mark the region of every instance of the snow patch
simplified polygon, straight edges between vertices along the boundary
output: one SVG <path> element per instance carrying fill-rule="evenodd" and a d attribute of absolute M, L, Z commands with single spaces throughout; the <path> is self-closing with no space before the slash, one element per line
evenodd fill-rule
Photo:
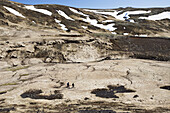
<path fill-rule="evenodd" d="M 85 14 L 76 10 L 77 9 L 69 8 L 72 12 L 79 14 L 80 15 L 87 16 L 89 16 Z"/>
<path fill-rule="evenodd" d="M 130 18 L 130 22 L 135 23 L 135 21 L 131 19 Z"/>
<path fill-rule="evenodd" d="M 112 20 L 106 20 L 101 22 L 105 23 L 110 22 L 115 22 Z"/>
<path fill-rule="evenodd" d="M 141 34 L 141 35 L 138 36 L 140 37 L 145 37 L 149 36 L 145 34 Z"/>
<path fill-rule="evenodd" d="M 85 11 L 94 12 L 95 13 L 109 15 L 115 17 L 115 18 L 120 20 L 124 20 L 124 18 L 122 17 L 126 16 L 128 20 L 130 18 L 129 15 L 132 14 L 140 14 L 149 13 L 152 11 L 144 11 L 140 10 L 136 11 L 127 11 L 119 15 L 117 14 L 121 12 L 122 11 L 118 11 L 114 10 L 111 12 L 104 12 L 95 10 L 91 10 L 85 9 Z M 134 23 L 134 20 L 131 20 L 129 21 Z"/>
<path fill-rule="evenodd" d="M 139 37 L 147 37 L 149 35 L 145 34 L 136 35 L 138 34 L 134 35 L 134 36 Z"/>
<path fill-rule="evenodd" d="M 17 16 L 19 16 L 24 18 L 26 17 L 22 15 L 22 14 L 15 10 L 9 7 L 5 6 L 2 6 L 10 12 Z"/>
<path fill-rule="evenodd" d="M 69 20 L 70 20 L 74 21 L 75 20 L 71 18 L 66 14 L 64 14 L 66 13 L 60 10 L 56 10 L 59 14 L 60 15 Z"/>
<path fill-rule="evenodd" d="M 95 19 L 90 19 L 89 15 L 83 15 L 86 16 L 86 19 L 83 19 L 83 21 L 87 22 L 94 26 L 98 27 L 102 29 L 105 29 L 111 31 L 113 31 L 118 28 L 112 27 L 116 24 L 113 23 L 108 25 L 98 24 L 98 21 Z M 81 13 L 77 11 L 76 12 L 74 8 L 73 11 L 71 8 L 72 11 L 77 13 Z"/>
<path fill-rule="evenodd" d="M 100 14 L 109 15 L 115 17 L 116 17 L 119 12 L 122 12 L 120 11 L 114 11 L 113 9 L 113 12 L 104 12 L 95 10 L 91 10 L 85 9 L 85 11 L 93 12 L 96 13 Z"/>
<path fill-rule="evenodd" d="M 35 24 L 37 23 L 35 21 L 31 21 Z"/>
<path fill-rule="evenodd" d="M 112 34 L 116 35 L 117 33 L 116 32 L 112 32 Z"/>
<path fill-rule="evenodd" d="M 123 33 L 123 35 L 129 35 L 129 33 Z"/>
<path fill-rule="evenodd" d="M 56 19 L 54 19 L 56 23 L 58 23 L 61 27 L 62 30 L 67 31 L 68 30 L 64 24 L 61 24 L 61 21 Z"/>
<path fill-rule="evenodd" d="M 87 29 L 89 27 L 85 26 L 81 26 L 82 28 Z"/>
<path fill-rule="evenodd" d="M 163 12 L 156 15 L 154 15 L 147 17 L 139 17 L 139 19 L 143 19 L 152 20 L 158 20 L 167 19 L 165 18 L 170 19 L 170 12 Z"/>
<path fill-rule="evenodd" d="M 47 15 L 51 16 L 52 14 L 53 13 L 49 11 L 44 9 L 37 9 L 33 6 L 25 6 L 25 8 L 31 10 L 42 13 L 46 15 Z"/>
<path fill-rule="evenodd" d="M 118 15 L 117 18 L 117 19 L 124 20 L 124 18 L 122 17 L 127 16 L 125 17 L 130 18 L 129 15 L 134 14 L 134 15 L 137 14 L 141 14 L 150 13 L 152 11 L 145 11 L 140 10 L 136 11 L 127 11 L 122 14 Z"/>
<path fill-rule="evenodd" d="M 113 24 L 115 23 L 107 25 L 99 24 L 98 25 L 98 21 L 95 19 L 90 19 L 89 15 L 88 17 L 85 18 L 87 19 L 83 19 L 83 21 L 88 22 L 92 25 L 97 27 L 111 31 L 114 31 L 116 29 L 118 28 L 112 27 L 116 24 Z"/>

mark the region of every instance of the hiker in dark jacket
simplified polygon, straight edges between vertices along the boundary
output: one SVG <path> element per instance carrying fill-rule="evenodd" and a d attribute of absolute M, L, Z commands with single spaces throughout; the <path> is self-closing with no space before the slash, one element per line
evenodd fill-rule
<path fill-rule="evenodd" d="M 72 83 L 72 88 L 74 88 L 74 83 Z"/>
<path fill-rule="evenodd" d="M 67 84 L 67 88 L 69 88 L 69 81 Z"/>

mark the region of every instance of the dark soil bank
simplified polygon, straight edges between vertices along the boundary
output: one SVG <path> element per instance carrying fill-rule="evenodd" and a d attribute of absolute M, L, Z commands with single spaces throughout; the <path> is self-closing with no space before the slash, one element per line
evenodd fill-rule
<path fill-rule="evenodd" d="M 37 90 L 33 89 L 35 90 L 31 90 L 24 92 L 26 93 L 21 94 L 21 97 L 24 98 L 38 99 L 45 99 L 49 100 L 58 99 L 62 99 L 63 97 L 63 93 L 62 95 L 59 91 L 55 91 L 54 94 L 46 95 L 41 95 L 42 92 L 43 94 L 42 90 Z"/>
<path fill-rule="evenodd" d="M 108 89 L 104 88 L 100 89 L 95 89 L 90 93 L 94 94 L 99 97 L 106 98 L 120 98 L 114 94 L 119 93 L 131 93 L 136 91 L 129 89 L 128 89 L 123 86 L 119 86 L 109 85 L 108 86 L 107 85 Z"/>
<path fill-rule="evenodd" d="M 169 61 L 170 59 L 170 38 L 166 38 L 162 37 L 163 38 L 157 37 L 125 37 L 120 37 L 115 40 L 116 39 L 111 39 L 112 44 L 113 42 L 114 50 L 121 51 L 125 51 L 133 53 L 133 54 L 130 56 L 134 58 L 145 59 L 155 60 L 164 61 Z"/>

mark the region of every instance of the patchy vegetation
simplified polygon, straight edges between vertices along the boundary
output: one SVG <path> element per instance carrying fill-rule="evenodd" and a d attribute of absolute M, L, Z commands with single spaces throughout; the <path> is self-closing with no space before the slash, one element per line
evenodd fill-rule
<path fill-rule="evenodd" d="M 31 89 L 33 90 L 29 90 L 25 92 L 22 94 L 21 95 L 22 98 L 26 98 L 37 99 L 45 99 L 49 100 L 58 99 L 62 99 L 63 98 L 63 94 L 60 93 L 60 91 L 55 91 L 54 94 L 47 95 L 43 95 L 40 93 L 43 93 L 42 90 L 41 90 Z"/>
<path fill-rule="evenodd" d="M 14 83 L 16 82 L 12 83 L 8 83 L 2 84 L 0 86 L 5 86 L 14 85 L 18 85 L 18 83 Z"/>
<path fill-rule="evenodd" d="M 107 85 L 108 89 L 104 88 L 100 89 L 95 89 L 92 91 L 90 92 L 93 94 L 94 94 L 99 97 L 106 98 L 120 98 L 114 94 L 119 93 L 131 93 L 136 91 L 130 89 L 126 89 L 124 86 L 120 86 L 108 85 L 108 86 Z"/>
<path fill-rule="evenodd" d="M 22 67 L 18 66 L 20 67 L 14 67 L 6 69 L 6 70 L 16 72 L 14 71 L 25 69 L 29 67 L 30 66 L 20 66 Z"/>

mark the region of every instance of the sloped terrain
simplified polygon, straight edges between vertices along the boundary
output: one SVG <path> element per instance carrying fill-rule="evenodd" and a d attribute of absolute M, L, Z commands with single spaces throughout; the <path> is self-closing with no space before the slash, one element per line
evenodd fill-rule
<path fill-rule="evenodd" d="M 96 112 L 102 111 L 108 113 L 107 111 L 120 112 L 145 113 L 153 113 L 168 112 L 170 107 L 169 102 L 169 90 L 161 87 L 168 86 L 169 82 L 170 65 L 169 62 L 164 62 L 148 60 L 133 59 L 115 60 L 108 60 L 97 62 L 74 64 L 66 64 L 46 63 L 42 63 L 42 61 L 34 58 L 35 59 L 25 59 L 25 65 L 19 60 L 4 61 L 0 61 L 1 67 L 0 71 L 1 75 L 0 83 L 0 101 L 1 111 L 22 112 L 47 112 L 51 113 L 62 112 L 62 113 L 69 112 L 75 113 L 82 112 L 88 113 L 96 110 Z M 67 88 L 66 85 L 68 81 L 71 87 Z M 15 62 L 15 66 L 14 66 L 9 62 Z M 73 88 L 71 85 L 73 82 L 75 85 Z"/>
<path fill-rule="evenodd" d="M 66 6 L 50 4 L 36 5 L 28 5 L 5 0 L 1 0 L 0 3 L 0 112 L 29 113 L 37 112 L 54 113 L 124 113 L 154 113 L 169 112 L 170 104 L 169 90 L 170 72 L 170 29 L 169 27 L 170 23 L 169 14 L 170 8 L 136 8 L 100 9 L 83 9 Z M 126 16 L 126 20 L 122 17 Z M 68 82 L 70 83 L 68 87 Z"/>
<path fill-rule="evenodd" d="M 80 33 L 99 32 L 111 32 L 115 34 L 121 35 L 146 36 L 162 36 L 169 37 L 169 30 L 170 32 L 169 24 L 170 7 L 164 8 L 147 8 L 143 9 L 139 8 L 121 8 L 117 9 L 99 10 L 82 9 L 67 7 L 69 6 L 53 5 L 52 4 L 46 5 L 39 5 L 31 6 L 17 3 L 8 1 L 1 1 L 0 8 L 0 24 L 7 26 L 25 27 L 29 27 L 29 26 L 59 30 L 64 30 L 68 31 L 72 30 Z M 130 22 L 124 20 L 124 16 L 126 16 Z"/>
<path fill-rule="evenodd" d="M 170 56 L 169 49 L 170 51 L 169 42 L 169 8 L 148 8 L 144 9 L 140 8 L 127 8 L 95 10 L 89 9 L 82 9 L 74 8 L 66 6 L 47 4 L 43 5 L 26 5 L 9 1 L 1 1 L 0 7 L 1 11 L 0 22 L 1 20 L 0 35 L 1 46 L 0 53 L 1 53 L 0 58 L 6 59 L 7 58 L 41 58 L 45 63 L 47 58 L 49 62 L 81 62 L 101 60 L 106 58 L 113 59 L 118 58 L 115 56 L 124 57 L 128 57 L 150 59 L 160 60 L 164 61 L 168 61 Z M 128 17 L 124 20 L 124 16 Z M 145 37 L 150 37 L 149 39 Z"/>

